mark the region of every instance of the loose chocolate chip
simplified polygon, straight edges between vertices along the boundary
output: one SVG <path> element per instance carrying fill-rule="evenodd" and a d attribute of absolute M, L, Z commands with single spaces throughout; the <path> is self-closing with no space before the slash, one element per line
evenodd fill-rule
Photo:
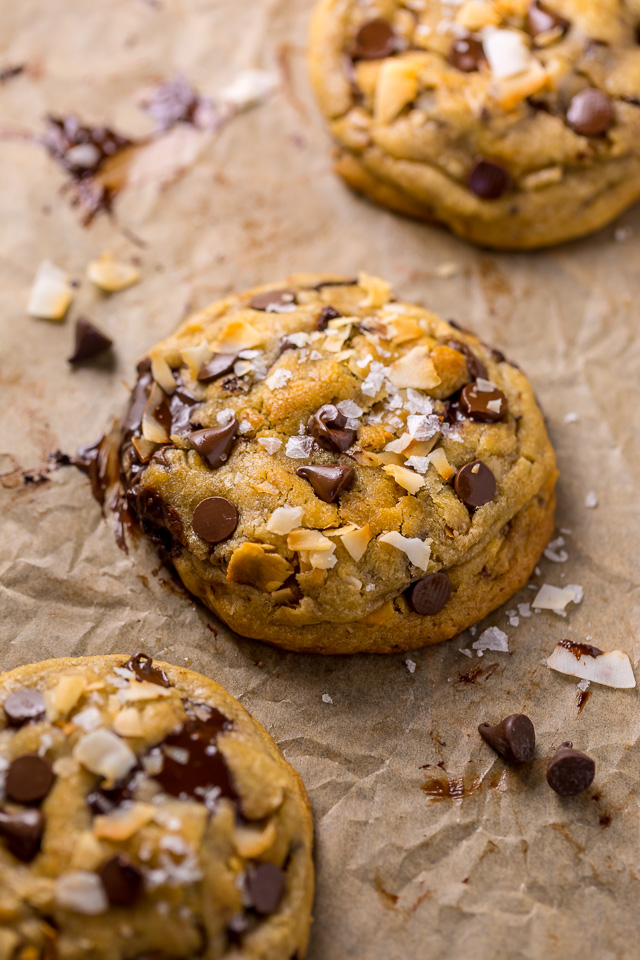
<path fill-rule="evenodd" d="M 43 717 L 45 713 L 45 703 L 43 694 L 38 690 L 31 688 L 23 688 L 9 695 L 4 703 L 4 709 L 9 725 L 13 727 L 19 727 L 28 722 L 37 720 Z"/>
<path fill-rule="evenodd" d="M 181 763 L 182 757 L 173 750 L 163 751 L 163 769 L 154 776 L 165 792 L 177 797 L 184 795 L 212 805 L 220 796 L 234 799 L 236 795 L 224 757 L 217 748 L 217 736 L 232 725 L 228 718 L 213 708 L 200 705 L 198 709 L 199 716 L 190 717 L 180 729 L 166 738 L 161 747 L 177 748 L 187 756 Z"/>
<path fill-rule="evenodd" d="M 559 640 L 559 645 L 570 651 L 578 660 L 585 656 L 589 656 L 596 659 L 604 653 L 601 649 L 589 644 L 573 641 L 566 639 Z"/>
<path fill-rule="evenodd" d="M 460 406 L 464 414 L 471 419 L 480 422 L 497 422 L 504 419 L 508 410 L 508 402 L 504 393 L 497 388 L 489 390 L 480 390 L 475 382 L 465 386 L 460 397 Z"/>
<path fill-rule="evenodd" d="M 572 796 L 581 793 L 591 785 L 595 775 L 595 763 L 593 759 L 580 751 L 573 749 L 572 741 L 565 741 L 558 749 L 548 764 L 546 774 L 548 784 L 555 792 L 562 796 Z"/>
<path fill-rule="evenodd" d="M 511 178 L 508 172 L 500 165 L 494 161 L 478 157 L 468 174 L 468 188 L 481 199 L 492 200 L 502 197 L 510 187 Z"/>
<path fill-rule="evenodd" d="M 233 417 L 229 422 L 216 428 L 207 428 L 190 433 L 189 439 L 196 449 L 202 459 L 209 468 L 217 468 L 227 461 L 238 431 L 238 421 Z"/>
<path fill-rule="evenodd" d="M 497 489 L 494 475 L 488 467 L 480 460 L 476 460 L 465 465 L 456 473 L 454 481 L 454 488 L 457 495 L 467 508 L 473 510 L 493 500 Z"/>
<path fill-rule="evenodd" d="M 264 291 L 253 296 L 250 302 L 249 306 L 256 310 L 271 312 L 278 312 L 280 308 L 295 305 L 296 301 L 296 296 L 294 291 L 287 289 Z"/>
<path fill-rule="evenodd" d="M 507 717 L 494 726 L 482 722 L 478 728 L 481 737 L 494 749 L 507 760 L 514 763 L 523 763 L 529 761 L 533 756 L 535 745 L 535 731 L 531 720 L 525 714 L 514 714 Z"/>
<path fill-rule="evenodd" d="M 411 590 L 409 597 L 412 608 L 418 614 L 424 616 L 433 616 L 442 610 L 451 596 L 452 588 L 449 578 L 444 572 L 439 572 L 428 575 L 415 583 Z"/>
<path fill-rule="evenodd" d="M 172 686 L 165 672 L 160 668 L 154 666 L 152 658 L 141 652 L 133 656 L 123 665 L 124 669 L 128 669 L 134 673 L 138 681 L 146 681 L 167 688 Z"/>
<path fill-rule="evenodd" d="M 192 522 L 193 529 L 196 534 L 208 543 L 216 544 L 230 537 L 236 529 L 238 521 L 238 511 L 234 504 L 223 497 L 210 497 L 201 501 L 197 506 L 194 512 Z"/>
<path fill-rule="evenodd" d="M 25 754 L 13 760 L 8 768 L 6 777 L 5 790 L 7 797 L 17 803 L 24 804 L 39 804 L 48 794 L 55 779 L 51 763 L 46 759 L 35 754 Z"/>
<path fill-rule="evenodd" d="M 15 813 L 0 812 L 0 836 L 4 838 L 8 850 L 18 859 L 24 862 L 31 862 L 39 851 L 44 830 L 44 818 L 41 812 L 36 810 L 26 810 Z"/>
<path fill-rule="evenodd" d="M 285 886 L 285 872 L 279 867 L 270 863 L 257 863 L 248 865 L 246 873 L 246 887 L 253 909 L 260 915 L 270 915 L 276 911 L 282 899 Z"/>
<path fill-rule="evenodd" d="M 448 59 L 450 64 L 457 69 L 463 72 L 468 73 L 479 71 L 480 65 L 487 62 L 481 40 L 473 36 L 472 35 L 454 40 L 450 50 Z"/>
<path fill-rule="evenodd" d="M 482 362 L 471 349 L 468 345 L 459 340 L 451 339 L 446 342 L 446 345 L 454 349 L 463 354 L 466 360 L 469 374 L 473 379 L 482 378 L 486 379 L 488 375 L 487 370 Z"/>
<path fill-rule="evenodd" d="M 346 428 L 347 418 L 332 404 L 324 404 L 310 417 L 307 426 L 307 431 L 324 450 L 331 451 L 344 452 L 352 445 L 357 435 L 357 429 Z"/>
<path fill-rule="evenodd" d="M 75 341 L 75 349 L 73 355 L 67 359 L 69 363 L 78 363 L 96 356 L 104 352 L 112 346 L 113 341 L 86 318 L 80 317 L 76 320 Z"/>
<path fill-rule="evenodd" d="M 572 98 L 567 113 L 567 121 L 574 131 L 585 136 L 597 136 L 605 134 L 612 125 L 614 118 L 613 108 L 611 100 L 605 93 L 595 88 L 586 88 Z"/>
<path fill-rule="evenodd" d="M 201 369 L 198 374 L 198 380 L 201 382 L 210 382 L 232 371 L 235 364 L 239 356 L 237 353 L 216 353 Z"/>
<path fill-rule="evenodd" d="M 527 16 L 528 30 L 530 35 L 534 38 L 540 34 L 547 33 L 558 28 L 564 33 L 570 27 L 570 22 L 559 14 L 551 10 L 545 5 L 535 0 L 529 7 Z"/>
<path fill-rule="evenodd" d="M 382 18 L 376 18 L 364 23 L 359 29 L 356 35 L 351 55 L 354 60 L 360 59 L 369 60 L 382 59 L 392 55 L 397 50 L 397 39 L 393 30 L 388 21 Z"/>
<path fill-rule="evenodd" d="M 321 331 L 326 329 L 330 320 L 336 319 L 342 316 L 341 313 L 331 306 L 324 306 L 316 324 L 316 328 Z"/>
<path fill-rule="evenodd" d="M 334 503 L 339 497 L 352 483 L 354 475 L 354 468 L 347 466 L 322 466 L 311 465 L 298 468 L 296 474 L 308 480 L 319 499 L 327 503 Z"/>
<path fill-rule="evenodd" d="M 125 854 L 118 854 L 106 861 L 97 869 L 110 904 L 117 907 L 131 907 L 139 900 L 143 893 L 143 877 L 141 872 Z"/>

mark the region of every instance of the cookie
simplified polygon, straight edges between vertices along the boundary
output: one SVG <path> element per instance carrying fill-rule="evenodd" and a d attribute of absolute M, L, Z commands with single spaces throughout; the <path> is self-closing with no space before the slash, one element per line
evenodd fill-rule
<path fill-rule="evenodd" d="M 396 300 L 385 280 L 363 274 L 357 279 L 305 275 L 224 299 L 190 318 L 143 361 L 123 427 L 120 451 L 125 502 L 145 532 L 165 549 L 186 587 L 238 633 L 294 650 L 337 653 L 405 651 L 450 638 L 497 607 L 526 582 L 553 529 L 555 458 L 531 387 L 521 370 L 472 335 L 418 306 Z"/>
<path fill-rule="evenodd" d="M 419 219 L 440 222 L 465 239 L 496 249 L 530 249 L 548 246 L 585 235 L 607 224 L 640 198 L 640 50 L 637 37 L 640 8 L 614 0 L 465 0 L 453 3 L 442 0 L 374 0 L 366 6 L 354 0 L 321 0 L 313 17 L 310 41 L 311 77 L 320 106 L 337 145 L 335 168 L 350 186 L 386 207 Z"/>
<path fill-rule="evenodd" d="M 313 892 L 312 819 L 304 786 L 264 729 L 218 684 L 195 673 L 138 655 L 53 659 L 0 675 L 0 764 L 3 786 L 0 796 L 0 955 L 10 960 L 175 960 L 303 957 L 307 948 Z"/>

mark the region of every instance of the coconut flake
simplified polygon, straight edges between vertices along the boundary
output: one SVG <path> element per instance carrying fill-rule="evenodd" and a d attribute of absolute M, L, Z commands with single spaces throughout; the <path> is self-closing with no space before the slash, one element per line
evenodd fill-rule
<path fill-rule="evenodd" d="M 313 438 L 309 436 L 297 436 L 289 438 L 287 442 L 285 453 L 289 458 L 298 459 L 304 459 L 310 456 L 313 445 Z"/>
<path fill-rule="evenodd" d="M 268 437 L 258 438 L 258 442 L 269 454 L 273 454 L 283 445 L 283 441 L 276 438 Z"/>
<path fill-rule="evenodd" d="M 583 588 L 579 585 L 571 585 L 561 588 L 545 583 L 540 587 L 536 596 L 533 601 L 532 606 L 535 610 L 551 610 L 562 616 L 566 616 L 565 608 L 570 601 L 577 604 L 582 601 L 584 594 Z"/>
<path fill-rule="evenodd" d="M 567 561 L 569 556 L 566 550 L 561 549 L 565 544 L 565 540 L 563 536 L 560 536 L 550 542 L 544 552 L 544 556 L 549 560 L 553 562 L 563 563 Z"/>
<path fill-rule="evenodd" d="M 248 69 L 239 73 L 231 83 L 220 90 L 218 96 L 221 101 L 239 110 L 244 110 L 266 99 L 278 87 L 278 79 L 275 74 L 264 70 L 254 69 Z"/>
<path fill-rule="evenodd" d="M 116 781 L 124 778 L 135 766 L 137 762 L 136 756 L 123 740 L 114 733 L 105 729 L 98 729 L 84 736 L 77 742 L 73 752 L 75 757 L 86 769 L 107 779 Z"/>
<path fill-rule="evenodd" d="M 81 870 L 63 874 L 55 880 L 55 900 L 58 906 L 64 909 L 90 916 L 98 915 L 106 912 L 109 906 L 106 893 L 100 877 L 96 873 Z"/>
<path fill-rule="evenodd" d="M 590 655 L 587 646 L 585 652 L 581 652 L 581 645 L 565 641 L 556 645 L 555 649 L 547 660 L 547 666 L 558 672 L 590 682 L 621 689 L 627 689 L 636 687 L 636 682 L 629 658 L 625 652 L 617 650 L 603 652 L 596 656 Z"/>
<path fill-rule="evenodd" d="M 477 392 L 488 392 L 490 393 L 497 389 L 498 389 L 496 384 L 489 380 L 481 377 L 478 377 L 476 380 L 474 385 Z"/>
<path fill-rule="evenodd" d="M 568 424 L 574 423 L 579 421 L 579 413 L 571 411 L 566 414 L 564 418 L 564 422 Z"/>
<path fill-rule="evenodd" d="M 299 507 L 294 507 L 286 504 L 285 506 L 276 508 L 269 519 L 266 526 L 269 531 L 276 534 L 283 535 L 287 534 L 300 525 L 303 510 Z"/>
<path fill-rule="evenodd" d="M 397 531 L 391 531 L 378 538 L 379 542 L 386 543 L 399 550 L 404 553 L 413 564 L 421 569 L 426 571 L 428 566 L 431 550 L 431 546 L 418 538 L 406 538 Z"/>
<path fill-rule="evenodd" d="M 390 475 L 399 486 L 408 491 L 409 494 L 414 495 L 424 486 L 426 481 L 420 476 L 411 470 L 396 464 L 388 464 L 383 466 L 383 470 Z"/>
<path fill-rule="evenodd" d="M 103 253 L 100 257 L 89 262 L 87 269 L 87 277 L 93 284 L 106 293 L 118 292 L 139 282 L 141 278 L 140 271 L 132 265 L 116 260 L 108 253 Z"/>
<path fill-rule="evenodd" d="M 74 724 L 80 727 L 87 732 L 97 729 L 101 724 L 102 720 L 100 711 L 95 707 L 90 707 L 74 715 L 71 719 Z"/>
<path fill-rule="evenodd" d="M 508 637 L 506 633 L 497 627 L 493 626 L 486 629 L 481 633 L 477 640 L 472 643 L 472 648 L 476 650 L 479 657 L 482 656 L 485 650 L 496 652 L 509 652 Z"/>
<path fill-rule="evenodd" d="M 63 320 L 72 299 L 72 290 L 67 273 L 56 266 L 50 260 L 45 260 L 40 263 L 31 289 L 27 306 L 27 312 L 31 317 L 59 321 Z"/>
<path fill-rule="evenodd" d="M 493 27 L 488 27 L 482 31 L 482 41 L 483 49 L 493 75 L 496 79 L 503 79 L 515 76 L 526 71 L 530 68 L 533 59 L 525 37 L 521 32 L 509 29 L 500 29 Z"/>

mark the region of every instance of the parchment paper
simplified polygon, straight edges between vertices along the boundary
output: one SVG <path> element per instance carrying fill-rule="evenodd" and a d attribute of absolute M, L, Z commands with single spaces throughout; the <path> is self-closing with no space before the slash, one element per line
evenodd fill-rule
<path fill-rule="evenodd" d="M 139 650 L 203 671 L 225 685 L 268 729 L 306 781 L 316 818 L 318 883 L 310 959 L 450 957 L 486 960 L 581 957 L 608 960 L 638 956 L 640 721 L 637 692 L 594 687 L 579 714 L 576 681 L 553 673 L 542 662 L 562 636 L 628 651 L 637 670 L 639 655 L 640 346 L 637 341 L 640 246 L 640 210 L 591 239 L 536 256 L 500 256 L 469 248 L 445 233 L 395 217 L 352 196 L 330 173 L 328 143 L 305 78 L 304 51 L 311 0 L 25 0 L 0 4 L 0 69 L 25 63 L 25 72 L 0 84 L 0 293 L 2 413 L 1 666 L 8 669 L 38 658 Z M 507 630 L 511 652 L 465 657 L 471 635 L 409 655 L 417 669 L 410 673 L 403 656 L 334 658 L 286 654 L 234 636 L 175 586 L 150 549 L 119 550 L 81 474 L 61 469 L 41 484 L 24 485 L 22 470 L 41 468 L 48 453 L 95 439 L 123 408 L 137 359 L 185 315 L 226 292 L 301 271 L 357 272 L 360 268 L 389 277 L 397 291 L 469 326 L 525 367 L 546 410 L 560 465 L 558 527 L 565 529 L 567 562 L 542 561 L 535 583 L 583 584 L 586 596 L 564 619 L 547 611 L 510 626 L 504 608 L 483 623 Z M 271 98 L 202 141 L 197 159 L 168 187 L 147 184 L 123 193 L 115 203 L 116 219 L 101 216 L 87 229 L 59 191 L 65 177 L 42 148 L 9 132 L 41 133 L 44 114 L 70 111 L 138 138 L 152 128 L 137 104 L 142 89 L 181 70 L 200 92 L 212 95 L 248 66 L 279 72 L 281 87 Z M 64 325 L 29 319 L 24 309 L 35 269 L 47 257 L 83 281 Z M 523 771 L 508 769 L 479 738 L 476 726 L 515 711 L 527 711 L 537 727 L 537 759 Z M 579 798 L 561 800 L 546 787 L 545 758 L 567 738 L 597 761 L 595 786 Z M 73 321 L 80 312 L 90 317 L 116 340 L 116 366 L 69 369 Z M 88 259 L 106 250 L 141 263 L 142 283 L 110 298 L 100 297 L 83 277 Z M 506 608 L 535 596 L 526 588 Z M 583 505 L 591 490 L 598 496 L 595 510 Z"/>

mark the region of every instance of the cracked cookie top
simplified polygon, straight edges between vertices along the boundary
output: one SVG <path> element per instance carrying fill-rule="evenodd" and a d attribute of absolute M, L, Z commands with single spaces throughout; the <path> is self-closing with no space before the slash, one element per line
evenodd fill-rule
<path fill-rule="evenodd" d="M 0 954 L 8 960 L 126 960 L 175 960 L 304 956 L 308 934 L 313 890 L 311 818 L 304 788 L 269 736 L 226 691 L 208 679 L 139 654 L 129 658 L 112 656 L 53 660 L 15 670 L 0 677 L 0 916 Z"/>
<path fill-rule="evenodd" d="M 540 412 L 526 377 L 500 354 L 469 333 L 418 306 L 397 300 L 385 281 L 362 273 L 358 279 L 298 275 L 283 283 L 225 299 L 190 318 L 143 361 L 122 435 L 123 480 L 129 504 L 145 530 L 167 547 L 188 587 L 209 601 L 199 583 L 242 604 L 265 599 L 274 622 L 292 626 L 359 621 L 422 581 L 421 591 L 408 593 L 415 613 L 434 613 L 449 601 L 448 572 L 490 543 L 554 475 L 555 462 Z"/>

